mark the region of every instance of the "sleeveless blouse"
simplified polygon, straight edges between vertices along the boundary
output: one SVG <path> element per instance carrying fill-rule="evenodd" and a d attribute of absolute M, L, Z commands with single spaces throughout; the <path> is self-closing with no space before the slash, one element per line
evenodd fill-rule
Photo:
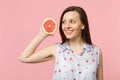
<path fill-rule="evenodd" d="M 99 63 L 99 48 L 97 46 L 93 45 L 92 45 L 85 43 L 84 44 L 82 51 L 82 52 L 76 55 L 74 53 L 71 49 L 67 42 L 63 44 L 58 43 L 60 44 L 57 44 L 56 54 L 56 58 L 54 62 L 54 67 L 53 80 L 97 80 L 96 77 L 97 70 Z"/>

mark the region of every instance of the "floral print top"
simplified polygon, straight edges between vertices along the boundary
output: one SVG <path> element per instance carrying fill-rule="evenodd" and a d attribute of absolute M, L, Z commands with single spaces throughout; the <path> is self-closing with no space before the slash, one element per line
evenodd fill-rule
<path fill-rule="evenodd" d="M 96 77 L 97 68 L 99 63 L 99 48 L 97 46 L 93 45 L 92 45 L 85 43 L 84 44 L 82 51 L 80 54 L 76 55 L 74 53 L 71 49 L 67 42 L 63 44 L 57 44 L 56 57 L 54 64 L 54 67 L 53 80 L 97 80 Z"/>

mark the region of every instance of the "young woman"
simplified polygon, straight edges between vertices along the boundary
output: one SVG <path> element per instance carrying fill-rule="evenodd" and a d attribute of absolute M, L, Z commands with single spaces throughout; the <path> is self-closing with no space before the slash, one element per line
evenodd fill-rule
<path fill-rule="evenodd" d="M 81 7 L 75 6 L 70 6 L 64 10 L 61 16 L 59 29 L 62 41 L 61 43 L 53 44 L 42 49 L 38 51 L 36 51 L 36 49 L 45 38 L 50 35 L 44 33 L 41 28 L 39 33 L 33 40 L 26 48 L 23 52 L 23 53 L 19 58 L 22 62 L 29 63 L 35 63 L 42 62 L 50 60 L 53 60 L 54 62 L 54 69 L 53 80 L 103 80 L 103 70 L 102 55 L 101 50 L 96 46 L 92 44 L 90 36 L 89 27 L 87 16 L 85 12 Z"/>

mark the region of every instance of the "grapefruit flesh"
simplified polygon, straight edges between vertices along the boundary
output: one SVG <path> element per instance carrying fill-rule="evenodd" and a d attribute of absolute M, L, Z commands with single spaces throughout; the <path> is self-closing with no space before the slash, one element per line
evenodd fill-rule
<path fill-rule="evenodd" d="M 47 18 L 43 21 L 42 26 L 42 28 L 44 32 L 48 34 L 52 34 L 56 31 L 57 25 L 56 21 L 52 18 Z"/>

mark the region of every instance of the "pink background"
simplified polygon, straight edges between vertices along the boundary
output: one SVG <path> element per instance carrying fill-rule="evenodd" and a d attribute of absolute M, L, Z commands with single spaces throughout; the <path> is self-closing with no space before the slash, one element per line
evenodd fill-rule
<path fill-rule="evenodd" d="M 83 7 L 87 13 L 89 21 L 92 39 L 94 43 L 95 44 L 99 46 L 102 50 L 103 54 L 104 68 L 104 80 L 120 80 L 120 69 L 119 71 L 120 65 L 120 50 L 119 52 L 120 44 L 120 5 L 120 1 L 118 0 L 42 0 L 0 0 L 0 80 L 50 80 L 52 79 L 53 69 L 53 62 L 51 61 L 35 64 L 26 64 L 22 63 L 18 60 L 18 56 L 22 53 L 23 50 L 32 39 L 38 34 L 41 23 L 43 19 L 47 17 L 54 17 L 59 24 L 59 19 L 62 12 L 66 7 L 73 5 L 75 5 Z M 45 39 L 41 46 L 38 48 L 44 47 L 43 45 L 47 46 L 46 45 L 54 43 L 59 41 L 60 43 L 60 38 L 58 30 L 55 35 L 53 37 L 49 37 Z"/>

